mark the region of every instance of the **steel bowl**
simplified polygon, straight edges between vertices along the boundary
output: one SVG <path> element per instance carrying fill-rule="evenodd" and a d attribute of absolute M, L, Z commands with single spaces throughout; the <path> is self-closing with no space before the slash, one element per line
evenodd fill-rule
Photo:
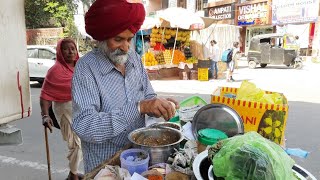
<path fill-rule="evenodd" d="M 181 132 L 180 131 L 173 128 L 163 127 L 154 128 L 150 127 L 147 127 L 143 128 L 137 129 L 131 132 L 128 136 L 129 141 L 132 143 L 134 148 L 140 148 L 145 150 L 149 152 L 150 158 L 150 164 L 152 165 L 160 163 L 165 163 L 168 159 L 171 154 L 175 152 L 175 149 L 178 150 L 180 146 L 180 143 L 184 138 Z M 157 143 L 151 145 L 144 143 L 153 138 L 158 139 L 164 137 L 164 136 L 171 137 L 168 139 L 164 140 L 162 144 L 161 145 L 157 145 Z"/>
<path fill-rule="evenodd" d="M 197 180 L 208 180 L 208 170 L 212 163 L 211 162 L 208 158 L 208 150 L 205 150 L 196 156 L 193 162 L 192 167 L 194 174 Z"/>

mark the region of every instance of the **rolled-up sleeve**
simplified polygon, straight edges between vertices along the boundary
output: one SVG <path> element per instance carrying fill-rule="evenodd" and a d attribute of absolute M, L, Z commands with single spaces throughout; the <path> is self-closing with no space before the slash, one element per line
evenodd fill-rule
<path fill-rule="evenodd" d="M 124 106 L 120 108 L 116 108 L 108 112 L 101 112 L 101 101 L 98 89 L 98 87 L 94 78 L 90 73 L 90 69 L 83 63 L 77 68 L 82 70 L 74 73 L 72 86 L 73 106 L 73 117 L 72 128 L 82 141 L 85 141 L 95 143 L 102 143 L 115 137 L 125 130 L 127 124 L 126 119 L 131 118 L 135 118 L 137 119 L 141 117 L 137 107 L 137 102 L 127 102 Z"/>

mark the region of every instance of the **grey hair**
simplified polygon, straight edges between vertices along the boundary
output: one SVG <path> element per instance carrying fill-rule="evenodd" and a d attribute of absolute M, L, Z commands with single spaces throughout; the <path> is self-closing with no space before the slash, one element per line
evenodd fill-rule
<path fill-rule="evenodd" d="M 101 50 L 102 52 L 106 54 L 107 52 L 107 41 L 105 40 L 103 41 L 98 41 L 97 44 L 97 48 Z"/>
<path fill-rule="evenodd" d="M 105 41 L 100 41 L 97 43 L 97 47 L 100 51 L 106 55 L 108 59 L 112 61 L 115 64 L 124 64 L 128 59 L 128 53 L 123 51 L 120 49 L 119 48 L 113 51 L 108 47 L 107 40 L 103 40 Z"/>

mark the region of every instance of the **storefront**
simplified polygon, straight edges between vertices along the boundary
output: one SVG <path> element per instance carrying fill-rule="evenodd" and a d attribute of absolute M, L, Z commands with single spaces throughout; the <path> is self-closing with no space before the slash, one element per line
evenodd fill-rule
<path fill-rule="evenodd" d="M 203 53 L 203 59 L 208 59 L 209 55 L 210 44 L 210 40 L 215 40 L 219 49 L 219 57 L 221 57 L 223 51 L 232 47 L 233 42 L 239 41 L 240 32 L 239 29 L 241 28 L 235 25 L 235 8 L 236 0 L 227 0 L 223 1 L 209 2 L 204 10 L 205 17 L 209 17 L 215 19 L 216 21 L 214 24 L 207 28 L 198 32 L 193 32 L 193 39 L 201 44 L 202 48 L 200 53 Z M 226 68 L 225 63 L 219 61 L 218 66 L 219 71 L 218 76 L 219 78 L 224 76 L 223 72 L 224 72 Z M 192 51 L 193 53 L 193 48 Z"/>
<path fill-rule="evenodd" d="M 241 51 L 247 53 L 247 49 L 249 48 L 249 43 L 252 37 L 256 35 L 263 34 L 273 33 L 274 29 L 272 25 L 271 16 L 272 18 L 271 9 L 271 0 L 258 0 L 254 1 L 250 1 L 244 3 L 236 4 L 235 10 L 236 8 L 235 23 L 237 25 L 243 27 L 240 32 L 241 36 L 240 37 Z"/>
<path fill-rule="evenodd" d="M 273 0 L 272 5 L 272 21 L 273 25 L 277 27 L 277 32 L 288 33 L 292 34 L 299 37 L 299 42 L 301 50 L 301 54 L 307 56 L 311 55 L 312 51 L 314 52 L 318 51 L 319 46 L 318 41 L 319 43 L 319 36 L 315 33 L 315 29 L 319 26 L 318 22 L 319 8 L 319 0 L 305 0 L 293 1 Z"/>
<path fill-rule="evenodd" d="M 235 23 L 235 8 L 236 0 L 228 0 L 226 1 L 210 2 L 205 10 L 205 16 L 208 17 L 212 18 L 216 20 L 216 23 L 210 27 L 206 29 L 201 31 L 202 42 L 204 42 L 207 50 L 208 48 L 209 50 L 210 43 L 208 43 L 208 39 L 212 40 L 213 39 L 217 41 L 217 44 L 220 50 L 220 54 L 225 50 L 232 47 L 233 42 L 238 41 L 239 41 L 239 35 L 240 37 L 239 31 L 240 27 L 236 26 Z"/>

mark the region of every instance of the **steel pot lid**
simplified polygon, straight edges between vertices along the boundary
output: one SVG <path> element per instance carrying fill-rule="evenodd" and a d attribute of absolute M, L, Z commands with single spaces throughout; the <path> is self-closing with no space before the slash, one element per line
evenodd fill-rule
<path fill-rule="evenodd" d="M 192 125 L 192 131 L 194 135 L 195 138 L 198 139 L 198 131 L 202 129 L 209 128 L 217 129 L 224 132 L 228 137 L 232 137 L 239 134 L 243 134 L 244 132 L 244 128 L 242 119 L 236 111 L 230 107 L 223 104 L 215 103 L 211 104 L 206 105 L 199 109 L 193 118 Z"/>

